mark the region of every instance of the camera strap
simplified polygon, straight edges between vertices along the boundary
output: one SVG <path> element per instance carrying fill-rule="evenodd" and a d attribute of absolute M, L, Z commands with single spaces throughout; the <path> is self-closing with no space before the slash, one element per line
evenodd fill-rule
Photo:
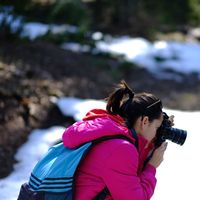
<path fill-rule="evenodd" d="M 137 149 L 138 150 L 139 150 L 139 146 L 138 137 L 136 132 L 134 128 L 129 129 L 131 130 L 132 135 L 135 140 L 135 146 Z"/>

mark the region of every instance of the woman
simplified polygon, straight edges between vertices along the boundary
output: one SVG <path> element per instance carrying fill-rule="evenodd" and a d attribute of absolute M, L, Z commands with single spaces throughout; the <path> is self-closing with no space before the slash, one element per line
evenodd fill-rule
<path fill-rule="evenodd" d="M 161 125 L 163 120 L 162 105 L 161 101 L 152 94 L 146 93 L 134 94 L 127 84 L 123 81 L 108 98 L 106 110 L 96 109 L 89 111 L 82 121 L 78 122 L 66 129 L 63 135 L 63 142 L 66 147 L 71 148 L 77 147 L 86 142 L 91 141 L 106 136 L 122 135 L 128 139 L 119 138 L 107 140 L 98 143 L 90 150 L 78 169 L 76 174 L 75 183 L 75 200 L 87 200 L 94 199 L 105 187 L 109 192 L 105 199 L 124 200 L 148 200 L 152 197 L 156 184 L 156 168 L 160 165 L 163 160 L 164 153 L 167 147 L 167 143 L 165 142 L 155 150 L 150 160 L 145 165 L 146 160 L 154 148 L 154 142 L 157 130 Z"/>

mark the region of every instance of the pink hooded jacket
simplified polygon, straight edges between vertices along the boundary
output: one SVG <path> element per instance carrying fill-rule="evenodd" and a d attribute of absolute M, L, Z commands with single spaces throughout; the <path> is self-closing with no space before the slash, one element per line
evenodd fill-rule
<path fill-rule="evenodd" d="M 139 144 L 139 152 L 132 143 L 123 139 L 113 139 L 104 141 L 97 144 L 91 149 L 79 167 L 75 179 L 75 200 L 91 200 L 101 191 L 106 187 L 109 189 L 110 195 L 107 195 L 106 199 L 113 200 L 149 200 L 153 194 L 155 188 L 156 182 L 155 174 L 156 170 L 152 165 L 147 164 L 144 170 L 142 170 L 144 161 L 152 148 L 152 144 L 147 147 L 147 140 L 138 134 Z M 103 136 L 114 135 L 124 135 L 129 138 L 134 142 L 135 141 L 131 134 L 130 130 L 124 125 L 123 119 L 119 116 L 114 116 L 109 114 L 104 110 L 97 109 L 89 111 L 83 121 L 77 122 L 65 130 L 63 137 L 63 142 L 66 147 L 70 148 L 74 148 L 84 143 L 98 138 Z"/>

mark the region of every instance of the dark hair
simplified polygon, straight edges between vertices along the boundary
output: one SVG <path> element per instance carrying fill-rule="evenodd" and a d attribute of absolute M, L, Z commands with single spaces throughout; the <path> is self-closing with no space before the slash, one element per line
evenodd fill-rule
<path fill-rule="evenodd" d="M 107 104 L 106 108 L 109 113 L 115 115 L 119 115 L 123 118 L 124 118 L 128 126 L 131 128 L 138 118 L 138 117 L 143 116 L 148 116 L 150 121 L 152 121 L 159 118 L 162 112 L 162 103 L 160 99 L 153 95 L 154 94 L 144 92 L 142 93 L 135 94 L 127 84 L 125 81 L 121 81 L 121 82 L 118 86 L 109 96 L 106 100 L 107 100 Z"/>

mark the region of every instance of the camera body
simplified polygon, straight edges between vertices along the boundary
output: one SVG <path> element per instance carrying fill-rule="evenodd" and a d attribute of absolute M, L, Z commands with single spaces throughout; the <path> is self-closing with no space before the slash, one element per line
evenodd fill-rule
<path fill-rule="evenodd" d="M 156 137 L 155 140 L 155 147 L 159 147 L 164 141 L 168 139 L 169 140 L 177 144 L 182 145 L 183 145 L 186 139 L 187 135 L 187 131 L 175 128 L 172 128 L 171 123 L 170 119 L 169 121 L 169 117 L 164 111 L 163 113 L 163 121 L 161 125 L 157 131 Z"/>

